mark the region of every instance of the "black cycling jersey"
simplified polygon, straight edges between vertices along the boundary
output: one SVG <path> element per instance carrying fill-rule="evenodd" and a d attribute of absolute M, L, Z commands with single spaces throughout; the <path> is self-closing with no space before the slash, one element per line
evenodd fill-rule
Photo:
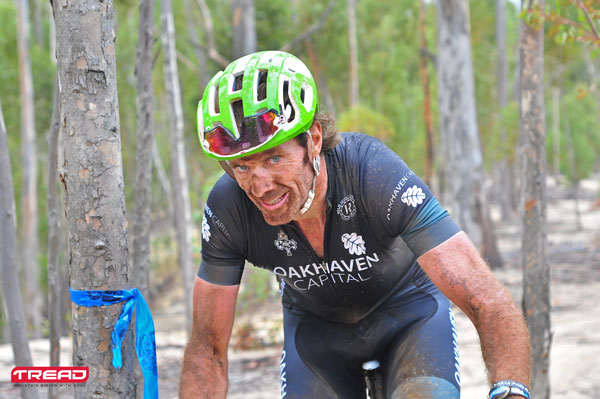
<path fill-rule="evenodd" d="M 324 258 L 319 258 L 299 228 L 293 223 L 277 226 L 267 225 L 261 213 L 234 180 L 227 175 L 222 176 L 209 195 L 202 223 L 202 259 L 198 273 L 201 278 L 214 284 L 231 285 L 239 284 L 245 261 L 273 272 L 281 280 L 284 305 L 297 307 L 332 322 L 357 323 L 392 295 L 415 280 L 428 279 L 415 261 L 418 257 L 454 235 L 460 230 L 441 206 L 428 188 L 407 166 L 400 157 L 375 138 L 360 133 L 344 133 L 342 142 L 334 148 L 323 153 L 328 173 L 327 194 L 327 208 L 324 241 Z"/>

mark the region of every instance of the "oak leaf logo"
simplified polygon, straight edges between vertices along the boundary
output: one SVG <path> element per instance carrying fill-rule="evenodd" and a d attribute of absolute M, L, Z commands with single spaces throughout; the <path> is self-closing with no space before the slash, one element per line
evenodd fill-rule
<path fill-rule="evenodd" d="M 211 236 L 210 227 L 206 219 L 206 215 L 204 213 L 202 221 L 202 236 L 205 241 L 209 242 L 210 236 Z"/>
<path fill-rule="evenodd" d="M 351 255 L 362 255 L 366 253 L 365 241 L 363 240 L 362 236 L 358 235 L 354 232 L 350 234 L 348 233 L 343 234 L 341 238 L 342 242 Z"/>
<path fill-rule="evenodd" d="M 422 204 L 426 196 L 422 189 L 415 185 L 406 190 L 401 197 L 401 201 L 409 206 L 416 207 L 421 204 Z"/>

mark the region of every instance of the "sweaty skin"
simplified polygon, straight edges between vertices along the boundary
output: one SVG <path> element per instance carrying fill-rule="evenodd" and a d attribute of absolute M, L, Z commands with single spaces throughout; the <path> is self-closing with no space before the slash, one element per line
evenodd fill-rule
<path fill-rule="evenodd" d="M 318 186 L 316 190 L 320 195 L 314 200 L 312 206 L 304 215 L 300 211 L 308 196 L 308 192 L 311 188 L 314 174 L 311 162 L 314 157 L 320 153 L 322 140 L 320 123 L 316 122 L 311 128 L 311 138 L 313 142 L 309 161 L 305 148 L 295 140 L 291 140 L 271 149 L 255 154 L 229 161 L 229 165 L 233 171 L 237 182 L 247 195 L 262 213 L 267 223 L 274 226 L 288 223 L 293 220 L 297 222 L 310 219 L 324 219 L 325 213 L 325 197 L 327 181 L 327 174 L 323 159 L 320 160 L 322 173 L 317 177 Z"/>
<path fill-rule="evenodd" d="M 520 313 L 509 294 L 496 279 L 465 234 L 452 232 L 452 236 L 437 246 L 428 246 L 417 260 L 422 268 L 443 293 L 468 315 L 478 330 L 490 380 L 512 379 L 529 385 L 529 349 L 527 329 Z M 315 200 L 307 213 L 301 214 L 299 210 L 305 202 L 312 184 L 312 167 L 309 161 L 321 148 L 321 127 L 311 129 L 314 151 L 310 154 L 294 140 L 262 153 L 230 161 L 237 182 L 268 224 L 262 224 L 261 230 L 292 221 L 301 231 L 316 254 L 322 259 L 325 252 L 332 251 L 332 243 L 328 244 L 328 251 L 324 251 L 323 243 L 329 239 L 332 231 L 325 238 L 326 210 L 328 181 L 324 158 L 321 157 L 321 173 L 318 177 Z M 182 398 L 225 398 L 227 387 L 227 349 L 232 327 L 239 281 L 232 281 L 227 275 L 232 267 L 226 267 L 230 256 L 247 255 L 240 248 L 228 246 L 212 254 L 224 255 L 224 259 L 207 257 L 203 250 L 203 259 L 216 283 L 235 285 L 215 285 L 197 277 L 194 293 L 194 323 L 185 354 L 180 389 Z M 401 195 L 412 183 L 412 174 L 403 172 L 390 183 L 398 185 L 398 193 L 392 197 L 378 198 L 384 202 L 383 217 L 376 220 L 389 221 L 389 209 L 417 210 L 416 206 L 400 205 Z M 218 234 L 224 239 L 235 232 L 220 231 L 222 224 L 214 224 L 210 246 L 225 242 L 217 239 Z M 332 311 L 322 301 L 329 297 L 316 290 L 327 288 L 322 287 L 311 290 L 311 298 L 321 298 L 317 310 Z M 296 259 L 282 250 L 274 249 L 273 238 L 268 243 L 269 249 L 285 259 Z M 410 224 L 407 235 L 419 235 L 421 230 Z M 422 237 L 416 241 L 410 237 L 406 237 L 407 242 L 419 243 L 423 241 Z M 247 242 L 243 238 L 232 241 L 237 244 Z M 358 317 L 369 309 L 357 309 Z M 382 291 L 383 279 L 377 286 L 378 293 Z M 375 157 L 373 173 L 379 171 Z M 296 236 L 298 247 L 300 253 L 302 242 Z M 237 236 L 246 232 L 240 225 Z M 388 159 L 384 153 L 377 153 L 384 160 Z M 250 248 L 255 249 L 260 242 L 253 243 Z M 247 200 L 245 210 L 253 205 Z M 292 235 L 283 239 L 291 243 Z M 255 224 L 262 223 L 258 214 Z M 330 213 L 335 212 L 336 200 Z M 221 214 L 216 219 L 230 216 Z M 346 286 L 339 285 L 341 293 Z M 375 245 L 375 241 L 368 241 L 369 245 Z M 364 256 L 373 256 L 371 251 Z M 349 179 L 348 185 L 356 180 Z"/>
<path fill-rule="evenodd" d="M 193 297 L 193 322 L 189 341 L 184 352 L 183 367 L 180 384 L 180 398 L 185 399 L 200 398 L 213 399 L 226 397 L 228 385 L 228 367 L 227 350 L 232 329 L 239 285 L 231 286 L 223 286 L 213 285 L 196 276 Z"/>
<path fill-rule="evenodd" d="M 506 288 L 498 281 L 464 232 L 460 232 L 418 258 L 418 262 L 433 282 L 449 299 L 463 310 L 472 321 L 479 334 L 483 357 L 488 370 L 488 377 L 490 382 L 508 379 L 514 380 L 529 386 L 530 380 L 530 350 L 528 330 L 523 317 Z"/>
<path fill-rule="evenodd" d="M 312 184 L 313 175 L 310 163 L 305 162 L 306 152 L 294 139 L 275 148 L 253 155 L 231 161 L 229 165 L 233 170 L 238 183 L 252 201 L 261 211 L 268 224 L 277 225 L 301 219 L 307 222 L 311 227 L 322 213 L 323 225 L 316 235 L 320 235 L 321 255 L 324 230 L 325 198 L 327 174 L 323 159 L 320 174 L 317 179 L 317 195 L 310 209 L 303 215 L 299 211 L 305 202 Z M 189 341 L 186 347 L 180 384 L 180 399 L 197 398 L 214 399 L 226 397 L 228 382 L 228 365 L 227 350 L 232 330 L 239 285 L 223 286 L 211 284 L 196 276 L 193 299 L 193 323 Z M 321 127 L 317 122 L 311 128 L 314 156 L 321 151 Z M 316 229 L 307 226 L 306 231 L 314 241 Z"/>

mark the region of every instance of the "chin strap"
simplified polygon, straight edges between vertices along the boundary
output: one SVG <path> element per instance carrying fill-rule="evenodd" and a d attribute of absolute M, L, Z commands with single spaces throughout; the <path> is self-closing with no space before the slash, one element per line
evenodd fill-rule
<path fill-rule="evenodd" d="M 302 214 L 306 213 L 312 204 L 315 196 L 316 179 L 320 172 L 320 155 L 317 155 L 313 160 L 312 165 L 313 163 L 313 167 L 314 173 L 313 178 L 312 187 L 308 194 L 308 197 L 306 201 L 300 211 Z"/>

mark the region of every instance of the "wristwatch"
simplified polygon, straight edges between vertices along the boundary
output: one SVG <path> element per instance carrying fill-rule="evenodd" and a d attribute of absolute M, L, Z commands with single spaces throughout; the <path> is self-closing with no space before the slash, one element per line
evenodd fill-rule
<path fill-rule="evenodd" d="M 488 399 L 501 399 L 506 398 L 511 395 L 520 396 L 527 399 L 530 399 L 530 395 L 529 390 L 526 386 L 518 382 L 511 380 L 503 380 L 497 382 L 492 385 L 488 395 Z"/>

